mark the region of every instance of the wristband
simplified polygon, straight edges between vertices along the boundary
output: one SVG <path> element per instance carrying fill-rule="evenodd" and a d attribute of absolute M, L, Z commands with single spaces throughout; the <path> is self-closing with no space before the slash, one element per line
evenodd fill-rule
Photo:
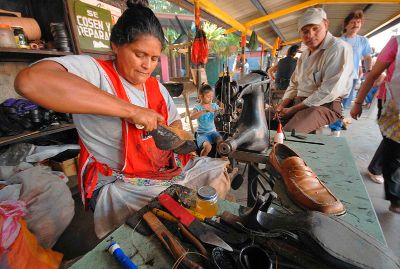
<path fill-rule="evenodd" d="M 363 104 L 359 102 L 354 102 L 354 104 L 361 105 Z"/>

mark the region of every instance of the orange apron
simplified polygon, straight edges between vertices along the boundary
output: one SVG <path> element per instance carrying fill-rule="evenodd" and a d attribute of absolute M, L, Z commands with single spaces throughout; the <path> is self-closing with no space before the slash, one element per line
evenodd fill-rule
<path fill-rule="evenodd" d="M 126 177 L 133 178 L 146 178 L 160 180 L 168 180 L 181 173 L 181 168 L 177 166 L 173 152 L 161 150 L 157 148 L 153 138 L 148 136 L 144 130 L 137 129 L 134 124 L 129 123 L 125 119 L 121 119 L 122 124 L 124 164 L 121 171 L 115 171 L 106 164 L 98 162 L 94 156 L 90 154 L 83 142 L 80 139 L 80 152 L 78 182 L 79 189 L 83 203 L 87 208 L 88 202 L 92 195 L 98 180 L 98 174 L 100 173 L 106 176 L 112 176 L 114 171 Z M 159 87 L 158 81 L 155 78 L 151 77 L 145 81 L 145 94 L 147 101 L 148 108 L 154 110 L 163 116 L 165 120 L 164 124 L 167 124 L 168 118 L 168 109 Z M 117 72 L 114 68 L 112 61 L 107 61 L 97 60 L 110 79 L 116 93 L 117 97 L 131 103 Z"/>

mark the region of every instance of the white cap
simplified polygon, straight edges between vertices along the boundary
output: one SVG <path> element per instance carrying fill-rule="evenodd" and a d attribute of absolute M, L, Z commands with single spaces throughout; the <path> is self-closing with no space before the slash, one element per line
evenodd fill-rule
<path fill-rule="evenodd" d="M 322 8 L 311 8 L 307 9 L 299 20 L 298 23 L 298 29 L 299 33 L 300 31 L 304 26 L 312 24 L 319 24 L 325 19 L 326 21 L 327 17 L 327 16 L 325 12 Z"/>

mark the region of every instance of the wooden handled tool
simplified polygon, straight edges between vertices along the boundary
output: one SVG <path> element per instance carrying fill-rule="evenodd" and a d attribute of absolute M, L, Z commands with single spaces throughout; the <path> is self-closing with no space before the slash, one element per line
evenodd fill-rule
<path fill-rule="evenodd" d="M 178 226 L 181 231 L 183 236 L 184 236 L 194 245 L 198 252 L 206 257 L 208 256 L 207 250 L 204 247 L 201 243 L 195 236 L 191 234 L 189 230 L 183 225 L 174 217 L 168 213 L 162 210 L 154 208 L 152 211 L 155 215 L 166 220 L 174 222 L 178 222 Z"/>
<path fill-rule="evenodd" d="M 152 212 L 146 212 L 143 216 L 143 218 L 159 239 L 176 260 L 183 256 L 187 251 L 181 244 L 177 238 L 169 232 L 169 231 L 161 222 Z M 184 264 L 187 268 L 192 269 L 203 269 L 203 267 L 196 263 L 192 261 L 186 256 L 182 260 L 182 264 Z"/>

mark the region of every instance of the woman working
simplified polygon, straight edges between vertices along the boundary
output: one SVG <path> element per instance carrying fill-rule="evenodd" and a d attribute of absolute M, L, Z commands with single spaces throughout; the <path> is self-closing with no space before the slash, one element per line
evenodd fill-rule
<path fill-rule="evenodd" d="M 152 198 L 171 184 L 176 183 L 191 186 L 212 185 L 214 182 L 189 182 L 181 176 L 181 164 L 172 151 L 159 150 L 155 145 L 154 140 L 147 132 L 155 129 L 161 123 L 174 127 L 182 128 L 180 118 L 172 99 L 165 88 L 154 78 L 150 76 L 156 67 L 164 44 L 164 34 L 158 19 L 148 7 L 147 0 L 127 1 L 128 8 L 118 20 L 112 30 L 110 39 L 112 51 L 115 55 L 115 61 L 100 61 L 84 55 L 45 59 L 22 71 L 16 78 L 15 88 L 22 95 L 46 108 L 62 112 L 73 113 L 74 121 L 81 140 L 81 150 L 79 170 L 79 186 L 83 203 L 94 210 L 95 230 L 98 237 L 102 237 L 121 224 L 135 211 L 142 207 Z M 137 125 L 142 125 L 145 129 L 137 129 Z"/>

